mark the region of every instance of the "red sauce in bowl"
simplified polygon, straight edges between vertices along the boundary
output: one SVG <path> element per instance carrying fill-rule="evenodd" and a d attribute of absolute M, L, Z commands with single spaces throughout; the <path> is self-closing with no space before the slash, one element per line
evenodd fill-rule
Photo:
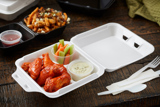
<path fill-rule="evenodd" d="M 22 36 L 21 32 L 14 30 L 7 30 L 3 32 L 0 34 L 0 39 L 4 46 L 9 46 L 17 44 L 20 42 Z"/>
<path fill-rule="evenodd" d="M 7 34 L 3 36 L 2 35 L 2 39 L 6 41 L 13 41 L 19 38 L 21 36 L 19 36 L 15 34 Z"/>

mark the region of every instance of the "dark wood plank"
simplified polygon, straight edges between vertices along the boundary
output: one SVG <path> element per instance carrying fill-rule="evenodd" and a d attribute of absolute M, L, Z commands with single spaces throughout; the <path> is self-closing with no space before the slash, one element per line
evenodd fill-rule
<path fill-rule="evenodd" d="M 0 106 L 49 106 L 104 106 L 108 105 L 112 106 L 127 107 L 129 106 L 134 107 L 138 105 L 141 106 L 151 106 L 160 105 L 160 79 L 158 78 L 147 83 L 147 88 L 143 91 L 139 93 L 135 94 L 130 94 L 132 93 L 126 92 L 122 93 L 116 96 L 109 95 L 105 96 L 97 96 L 97 93 L 106 90 L 106 86 L 118 81 L 122 80 L 128 77 L 142 67 L 148 63 L 154 58 L 158 55 L 160 55 L 160 35 L 159 37 L 160 31 L 159 26 L 155 23 L 147 20 L 139 16 L 137 16 L 133 19 L 128 16 L 128 9 L 125 0 L 116 0 L 116 2 L 107 10 L 105 14 L 99 17 L 96 17 L 80 13 L 65 10 L 71 19 L 71 24 L 67 26 L 62 35 L 58 37 L 52 38 L 48 40 L 42 41 L 36 39 L 30 42 L 30 44 L 16 51 L 7 53 L 0 50 L 0 91 L 1 95 L 0 98 Z M 120 69 L 114 72 L 110 73 L 105 72 L 103 76 L 79 88 L 60 97 L 55 99 L 51 99 L 40 93 L 34 93 L 36 92 L 28 93 L 26 92 L 12 79 L 11 74 L 16 70 L 15 61 L 19 58 L 25 55 L 33 52 L 43 48 L 57 42 L 59 39 L 63 38 L 68 41 L 74 36 L 85 31 L 89 30 L 110 22 L 114 22 L 122 24 L 124 26 L 152 44 L 154 45 L 155 49 L 154 53 L 141 60 Z M 4 20 L 0 19 L 0 25 L 2 26 L 10 23 L 17 22 L 21 21 L 27 15 L 35 9 L 35 7 L 39 6 L 49 7 L 54 8 L 58 10 L 62 10 L 55 0 L 40 0 L 40 1 L 37 6 L 33 7 L 28 10 L 19 16 L 14 20 L 9 22 Z M 160 66 L 154 69 L 155 70 L 160 69 Z"/>

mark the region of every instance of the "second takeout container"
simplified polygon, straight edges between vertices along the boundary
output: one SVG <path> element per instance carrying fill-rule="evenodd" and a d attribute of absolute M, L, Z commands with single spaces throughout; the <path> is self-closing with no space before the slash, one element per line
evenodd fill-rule
<path fill-rule="evenodd" d="M 93 29 L 83 33 L 77 35 L 71 38 L 70 43 L 69 41 L 65 41 L 65 43 L 72 44 L 74 44 L 75 48 L 75 50 L 79 53 L 80 59 L 84 59 L 88 61 L 93 64 L 94 68 L 92 74 L 78 81 L 71 81 L 71 84 L 62 88 L 55 92 L 51 93 L 45 92 L 44 89 L 37 84 L 21 67 L 21 65 L 25 62 L 31 62 L 35 59 L 39 57 L 43 54 L 47 52 L 49 53 L 51 60 L 53 56 L 51 53 L 51 47 L 52 49 L 54 44 L 45 48 L 32 53 L 25 56 L 19 59 L 15 62 L 17 69 L 12 75 L 12 76 L 26 92 L 38 92 L 42 93 L 48 97 L 51 98 L 55 98 L 63 95 L 85 84 L 98 78 L 104 74 L 104 71 L 111 72 L 112 72 L 122 67 L 132 63 L 145 57 L 150 54 L 154 51 L 154 46 L 149 43 L 137 35 L 127 29 L 119 24 L 115 23 L 109 23 L 102 26 Z"/>
<path fill-rule="evenodd" d="M 102 15 L 115 1 L 116 0 L 82 0 L 84 1 L 80 0 L 56 0 L 59 4 L 61 7 L 61 8 L 72 11 L 79 12 L 80 12 L 93 15 L 98 16 Z"/>
<path fill-rule="evenodd" d="M 0 18 L 1 18 L 8 21 L 15 19 L 18 15 L 22 13 L 28 9 L 36 5 L 39 1 L 40 0 L 0 0 Z"/>
<path fill-rule="evenodd" d="M 8 46 L 4 46 L 0 40 L 0 50 L 7 51 L 12 51 L 12 50 L 20 48 L 24 46 L 24 44 L 28 44 L 29 42 L 35 38 L 38 38 L 40 40 L 44 40 L 48 39 L 53 38 L 62 34 L 65 28 L 68 24 L 66 24 L 66 25 L 51 31 L 47 33 L 41 34 L 43 33 L 39 34 L 41 33 L 36 33 L 27 27 L 23 21 L 19 21 L 21 22 L 13 23 L 0 27 L 0 33 L 7 30 L 16 30 L 21 32 L 22 34 L 22 38 L 20 42 L 21 43 L 15 44 L 17 45 Z"/>

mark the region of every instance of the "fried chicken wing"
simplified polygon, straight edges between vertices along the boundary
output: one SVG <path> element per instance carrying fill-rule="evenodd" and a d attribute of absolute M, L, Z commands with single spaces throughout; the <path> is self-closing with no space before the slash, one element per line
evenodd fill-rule
<path fill-rule="evenodd" d="M 67 72 L 67 69 L 61 64 L 56 64 L 52 65 L 54 66 L 53 72 L 54 72 L 56 77 L 61 75 L 65 72 Z"/>
<path fill-rule="evenodd" d="M 67 70 L 63 65 L 59 64 L 54 64 L 53 67 L 54 65 L 54 70 L 53 70 L 55 74 L 56 77 L 52 78 L 51 77 L 47 78 L 47 79 L 44 86 L 44 90 L 48 92 L 52 92 L 56 91 L 65 86 L 69 84 L 71 79 L 70 75 L 68 74 Z"/>
<path fill-rule="evenodd" d="M 42 59 L 40 58 L 35 59 L 30 65 L 29 63 L 29 70 L 28 71 L 32 79 L 33 78 L 35 81 L 37 79 L 40 73 L 42 65 Z"/>
<path fill-rule="evenodd" d="M 50 77 L 54 77 L 55 75 L 54 71 L 53 73 L 54 67 L 53 65 L 50 65 L 46 67 L 40 72 L 40 75 L 37 80 L 37 83 L 41 86 L 43 86 L 44 85 L 47 78 Z"/>
<path fill-rule="evenodd" d="M 63 73 L 62 75 L 54 78 L 49 77 L 48 79 L 47 77 L 47 79 L 44 86 L 44 90 L 48 92 L 54 92 L 65 86 L 70 84 L 70 79 L 71 81 L 70 75 L 67 73 Z"/>
<path fill-rule="evenodd" d="M 30 62 L 24 62 L 21 67 L 22 67 L 23 70 L 28 72 Z"/>
<path fill-rule="evenodd" d="M 44 68 L 48 66 L 49 65 L 53 65 L 54 64 L 50 58 L 48 53 L 44 53 L 46 54 L 42 54 L 43 60 L 43 66 Z"/>

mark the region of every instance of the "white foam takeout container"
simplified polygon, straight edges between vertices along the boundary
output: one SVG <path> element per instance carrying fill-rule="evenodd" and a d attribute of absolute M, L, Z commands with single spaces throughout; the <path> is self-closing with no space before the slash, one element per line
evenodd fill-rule
<path fill-rule="evenodd" d="M 8 21 L 15 19 L 16 17 L 31 7 L 32 7 L 38 3 L 40 1 L 38 0 L 0 0 L 0 18 Z"/>
<path fill-rule="evenodd" d="M 70 43 L 69 41 L 65 41 L 65 43 L 74 44 L 75 48 L 75 49 L 79 54 L 79 59 L 87 60 L 93 64 L 94 68 L 93 72 L 88 76 L 78 81 L 75 81 L 71 80 L 71 84 L 62 88 L 55 92 L 51 93 L 45 92 L 44 89 L 37 84 L 21 67 L 21 65 L 25 62 L 30 62 L 39 57 L 43 54 L 47 52 L 49 53 L 51 59 L 54 57 L 51 53 L 51 47 L 52 49 L 54 44 L 45 48 L 24 56 L 15 62 L 17 69 L 12 75 L 12 76 L 26 92 L 38 92 L 42 93 L 48 97 L 51 98 L 55 98 L 63 95 L 89 82 L 98 78 L 102 75 L 103 75 L 105 70 L 109 72 L 115 71 L 116 70 L 122 67 L 132 63 L 145 57 L 150 54 L 154 51 L 154 46 L 149 43 L 143 39 L 119 24 L 115 23 L 109 23 L 93 29 L 77 35 L 71 38 Z"/>

